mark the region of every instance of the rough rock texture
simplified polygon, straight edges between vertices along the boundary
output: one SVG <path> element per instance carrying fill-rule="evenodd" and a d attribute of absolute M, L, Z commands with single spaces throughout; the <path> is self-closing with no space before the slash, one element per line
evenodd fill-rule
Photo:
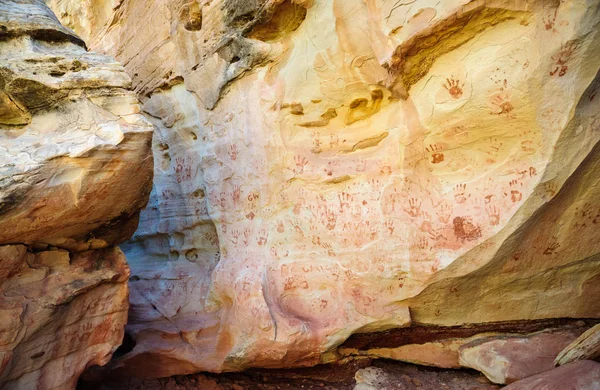
<path fill-rule="evenodd" d="M 391 363 L 382 361 L 377 362 L 373 365 L 357 371 L 355 375 L 356 384 L 353 390 L 392 390 L 399 389 L 430 390 L 434 389 L 453 390 L 492 390 L 499 389 L 499 386 L 489 383 L 486 379 L 469 372 L 446 370 L 425 369 L 418 366 L 400 366 L 400 369 Z"/>
<path fill-rule="evenodd" d="M 124 64 L 155 125 L 155 186 L 133 242 L 125 248 L 132 269 L 130 322 L 127 329 L 134 341 L 133 349 L 112 364 L 117 373 L 155 376 L 261 367 L 309 365 L 338 358 L 332 351 L 351 334 L 405 326 L 415 323 L 447 325 L 563 317 L 600 317 L 600 199 L 597 195 L 600 176 L 599 111 L 600 6 L 598 0 L 564 1 L 453 0 L 444 2 L 379 0 L 154 0 L 105 1 L 53 0 L 49 2 L 65 23 L 79 31 L 93 49 L 114 55 Z"/>
<path fill-rule="evenodd" d="M 459 348 L 460 364 L 465 367 L 469 367 L 482 372 L 494 383 L 505 384 L 514 382 L 554 368 L 554 359 L 565 347 L 583 333 L 583 329 L 576 330 L 552 330 L 526 336 L 510 336 L 482 338 L 463 345 Z"/>
<path fill-rule="evenodd" d="M 556 365 L 562 365 L 581 360 L 592 360 L 600 358 L 600 325 L 599 323 L 585 332 L 569 345 L 556 357 L 555 362 Z"/>
<path fill-rule="evenodd" d="M 0 389 L 64 389 L 75 388 L 79 375 L 88 366 L 107 363 L 114 351 L 121 343 L 127 318 L 128 300 L 127 278 L 130 274 L 123 254 L 117 247 L 71 254 L 64 250 L 45 251 L 33 253 L 27 251 L 27 247 L 20 245 L 0 245 L 0 290 L 3 294 L 0 304 Z"/>
<path fill-rule="evenodd" d="M 507 390 L 596 390 L 600 389 L 600 364 L 589 360 L 583 360 L 564 365 L 554 369 L 511 384 L 503 388 Z"/>
<path fill-rule="evenodd" d="M 87 52 L 83 43 L 73 32 L 63 27 L 42 0 L 2 0 L 0 4 L 0 389 L 74 389 L 79 374 L 88 366 L 105 364 L 122 340 L 127 316 L 129 271 L 124 255 L 116 245 L 130 237 L 137 225 L 139 210 L 145 206 L 151 187 L 153 164 L 151 154 L 152 125 L 141 116 L 135 93 L 128 91 L 130 78 L 112 58 Z"/>

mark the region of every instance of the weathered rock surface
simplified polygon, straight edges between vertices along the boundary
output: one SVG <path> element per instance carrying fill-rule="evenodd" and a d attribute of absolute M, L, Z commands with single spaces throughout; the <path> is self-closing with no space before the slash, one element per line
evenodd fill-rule
<path fill-rule="evenodd" d="M 574 362 L 578 360 L 592 360 L 600 358 L 600 325 L 599 323 L 585 332 L 569 345 L 556 357 L 555 362 L 556 365 L 562 365 Z"/>
<path fill-rule="evenodd" d="M 459 347 L 460 364 L 465 367 L 469 367 L 482 372 L 494 383 L 505 384 L 514 382 L 554 368 L 554 359 L 563 349 L 584 332 L 584 328 L 568 330 L 549 330 L 526 336 L 507 336 L 482 338 L 463 345 Z"/>
<path fill-rule="evenodd" d="M 600 364 L 589 360 L 583 360 L 568 364 L 514 383 L 502 388 L 508 390 L 596 390 L 600 389 Z"/>
<path fill-rule="evenodd" d="M 112 365 L 116 373 L 157 376 L 249 368 L 311 365 L 338 356 L 331 352 L 351 334 L 419 324 L 449 325 L 561 317 L 590 318 L 600 317 L 600 198 L 599 96 L 600 8 L 597 0 L 575 1 L 443 1 L 433 6 L 427 1 L 357 0 L 155 1 L 150 8 L 145 0 L 80 2 L 75 0 L 50 0 L 62 20 L 80 32 L 92 48 L 116 56 L 126 68 L 155 125 L 155 187 L 134 240 L 125 249 L 132 268 L 130 323 L 127 329 L 136 345 Z"/>
<path fill-rule="evenodd" d="M 153 166 L 151 151 L 152 125 L 141 116 L 135 93 L 128 91 L 130 79 L 122 67 L 109 57 L 87 52 L 83 42 L 71 31 L 62 26 L 42 0 L 2 0 L 0 4 L 0 389 L 73 389 L 81 372 L 89 366 L 106 364 L 122 340 L 128 309 L 128 267 L 123 253 L 116 245 L 130 237 L 137 225 L 139 210 L 145 206 L 151 186 Z"/>
<path fill-rule="evenodd" d="M 80 373 L 89 366 L 106 364 L 114 351 L 121 343 L 127 318 L 128 300 L 127 278 L 130 274 L 123 254 L 117 247 L 71 254 L 64 250 L 45 251 L 33 253 L 27 251 L 27 247 L 19 245 L 0 246 L 0 290 L 3 294 L 0 303 L 0 389 L 64 389 L 75 388 Z"/>

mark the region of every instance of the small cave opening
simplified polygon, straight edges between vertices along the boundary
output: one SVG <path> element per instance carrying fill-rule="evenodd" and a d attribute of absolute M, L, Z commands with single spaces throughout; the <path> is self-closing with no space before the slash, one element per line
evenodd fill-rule
<path fill-rule="evenodd" d="M 113 359 L 116 359 L 130 352 L 135 348 L 136 344 L 136 343 L 132 336 L 127 332 L 125 332 L 124 335 L 121 345 L 118 348 L 113 355 Z"/>

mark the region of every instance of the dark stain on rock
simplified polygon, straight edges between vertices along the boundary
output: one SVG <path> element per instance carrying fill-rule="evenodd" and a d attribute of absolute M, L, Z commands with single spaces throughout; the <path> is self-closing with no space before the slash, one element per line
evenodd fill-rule
<path fill-rule="evenodd" d="M 455 217 L 453 221 L 454 231 L 455 236 L 463 242 L 466 241 L 473 241 L 480 238 L 482 236 L 480 227 L 471 222 L 468 218 L 464 217 Z"/>
<path fill-rule="evenodd" d="M 247 37 L 267 42 L 277 41 L 283 38 L 291 32 L 297 30 L 304 20 L 308 11 L 303 7 L 289 0 L 286 0 L 280 4 L 267 10 L 260 23 L 254 26 Z"/>
<path fill-rule="evenodd" d="M 180 19 L 184 24 L 184 28 L 189 31 L 197 31 L 201 30 L 203 17 L 201 5 L 199 4 L 198 0 L 194 0 L 191 3 L 185 4 L 182 8 L 180 15 Z"/>

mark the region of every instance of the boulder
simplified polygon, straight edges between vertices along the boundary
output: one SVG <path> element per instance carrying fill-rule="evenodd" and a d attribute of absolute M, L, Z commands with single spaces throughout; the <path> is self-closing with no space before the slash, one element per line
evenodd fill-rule
<path fill-rule="evenodd" d="M 460 347 L 468 341 L 461 339 L 451 339 L 433 342 L 429 342 L 421 344 L 410 344 L 392 348 L 375 348 L 364 351 L 340 347 L 337 352 L 343 357 L 349 357 L 364 356 L 372 358 L 379 358 L 396 360 L 410 363 L 443 368 L 461 368 L 458 351 Z"/>

